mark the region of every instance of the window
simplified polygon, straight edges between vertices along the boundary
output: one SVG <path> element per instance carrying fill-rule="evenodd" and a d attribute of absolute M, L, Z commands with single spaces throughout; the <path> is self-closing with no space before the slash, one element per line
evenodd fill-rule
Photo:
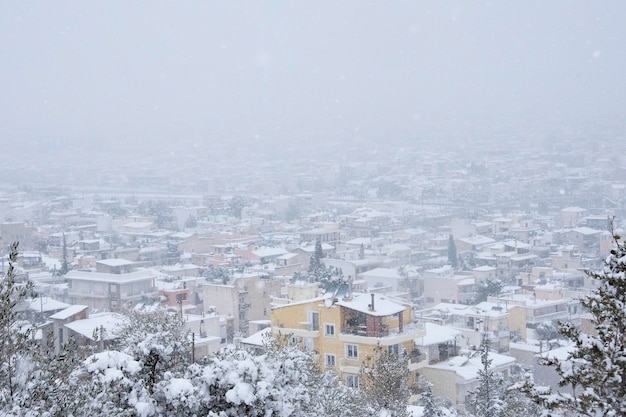
<path fill-rule="evenodd" d="M 304 350 L 310 352 L 312 352 L 314 349 L 314 340 L 313 338 L 305 337 L 303 340 Z"/>
<path fill-rule="evenodd" d="M 350 344 L 346 344 L 346 357 L 352 359 L 358 359 L 358 345 Z"/>
<path fill-rule="evenodd" d="M 358 375 L 357 375 L 350 374 L 346 375 L 346 384 L 349 388 L 358 389 L 359 387 L 359 380 Z"/>
<path fill-rule="evenodd" d="M 389 354 L 398 355 L 399 355 L 401 351 L 400 344 L 393 344 L 395 345 L 390 345 L 388 346 L 388 350 Z"/>
<path fill-rule="evenodd" d="M 330 337 L 334 337 L 335 335 L 335 326 L 332 324 L 325 324 L 325 336 Z"/>
<path fill-rule="evenodd" d="M 334 368 L 336 365 L 336 359 L 335 355 L 331 354 L 326 354 L 325 357 L 325 366 L 328 368 Z"/>
<path fill-rule="evenodd" d="M 309 323 L 309 330 L 314 331 L 318 331 L 319 329 L 319 313 L 317 312 L 309 312 L 308 315 L 309 315 L 308 319 Z"/>

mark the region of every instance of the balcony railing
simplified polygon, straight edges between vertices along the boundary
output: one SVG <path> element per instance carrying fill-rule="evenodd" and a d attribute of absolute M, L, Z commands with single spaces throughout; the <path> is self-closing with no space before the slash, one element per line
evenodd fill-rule
<path fill-rule="evenodd" d="M 353 335 L 369 337 L 375 337 L 379 338 L 381 337 L 385 337 L 389 335 L 389 331 L 387 326 L 380 326 L 379 331 L 369 330 L 368 332 L 367 326 L 363 325 L 364 326 L 347 326 L 343 328 L 341 332 L 344 334 L 348 334 Z"/>
<path fill-rule="evenodd" d="M 564 311 L 559 311 L 541 314 L 534 315 L 529 312 L 527 315 L 527 322 L 532 324 L 540 322 L 558 319 L 565 318 L 568 316 L 568 311 L 566 310 Z"/>
<path fill-rule="evenodd" d="M 399 327 L 390 328 L 386 325 L 381 325 L 377 331 L 373 330 L 368 330 L 366 325 L 358 325 L 346 326 L 341 329 L 341 334 L 346 334 L 359 336 L 380 338 L 387 337 L 394 337 L 417 332 L 424 331 L 424 324 L 420 322 L 418 323 L 414 323 L 404 324 L 401 332 Z"/>
<path fill-rule="evenodd" d="M 351 366 L 356 367 L 360 367 L 361 364 L 358 358 L 341 358 L 339 362 L 340 366 L 340 367 Z"/>
<path fill-rule="evenodd" d="M 427 358 L 426 354 L 418 351 L 412 351 L 409 357 L 409 360 L 411 364 L 415 364 L 423 361 Z"/>

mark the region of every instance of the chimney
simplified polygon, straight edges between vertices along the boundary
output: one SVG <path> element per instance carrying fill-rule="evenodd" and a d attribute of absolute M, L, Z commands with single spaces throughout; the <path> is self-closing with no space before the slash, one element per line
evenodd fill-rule
<path fill-rule="evenodd" d="M 371 311 L 375 311 L 375 307 L 374 300 L 375 294 L 373 293 L 371 293 Z"/>

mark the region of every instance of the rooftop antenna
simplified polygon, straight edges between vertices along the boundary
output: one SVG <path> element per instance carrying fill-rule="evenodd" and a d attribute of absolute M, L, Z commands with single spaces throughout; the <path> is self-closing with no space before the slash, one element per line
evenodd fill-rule
<path fill-rule="evenodd" d="M 353 279 L 351 275 L 349 275 L 348 278 L 348 296 L 351 301 L 353 297 Z"/>

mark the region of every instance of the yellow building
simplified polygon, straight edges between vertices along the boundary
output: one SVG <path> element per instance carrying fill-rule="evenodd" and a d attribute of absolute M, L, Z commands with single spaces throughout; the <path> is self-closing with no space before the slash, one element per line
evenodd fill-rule
<path fill-rule="evenodd" d="M 415 382 L 415 372 L 420 365 L 425 365 L 424 358 L 414 344 L 414 339 L 424 336 L 422 323 L 413 323 L 410 306 L 379 294 L 357 294 L 342 299 L 318 298 L 302 301 L 273 308 L 271 313 L 272 329 L 274 334 L 289 335 L 293 343 L 297 343 L 304 349 L 318 353 L 321 370 L 334 370 L 348 386 L 358 388 L 359 383 L 358 376 L 361 364 L 369 357 L 373 357 L 376 346 L 398 353 L 404 353 L 408 356 L 411 373 L 410 386 Z"/>

